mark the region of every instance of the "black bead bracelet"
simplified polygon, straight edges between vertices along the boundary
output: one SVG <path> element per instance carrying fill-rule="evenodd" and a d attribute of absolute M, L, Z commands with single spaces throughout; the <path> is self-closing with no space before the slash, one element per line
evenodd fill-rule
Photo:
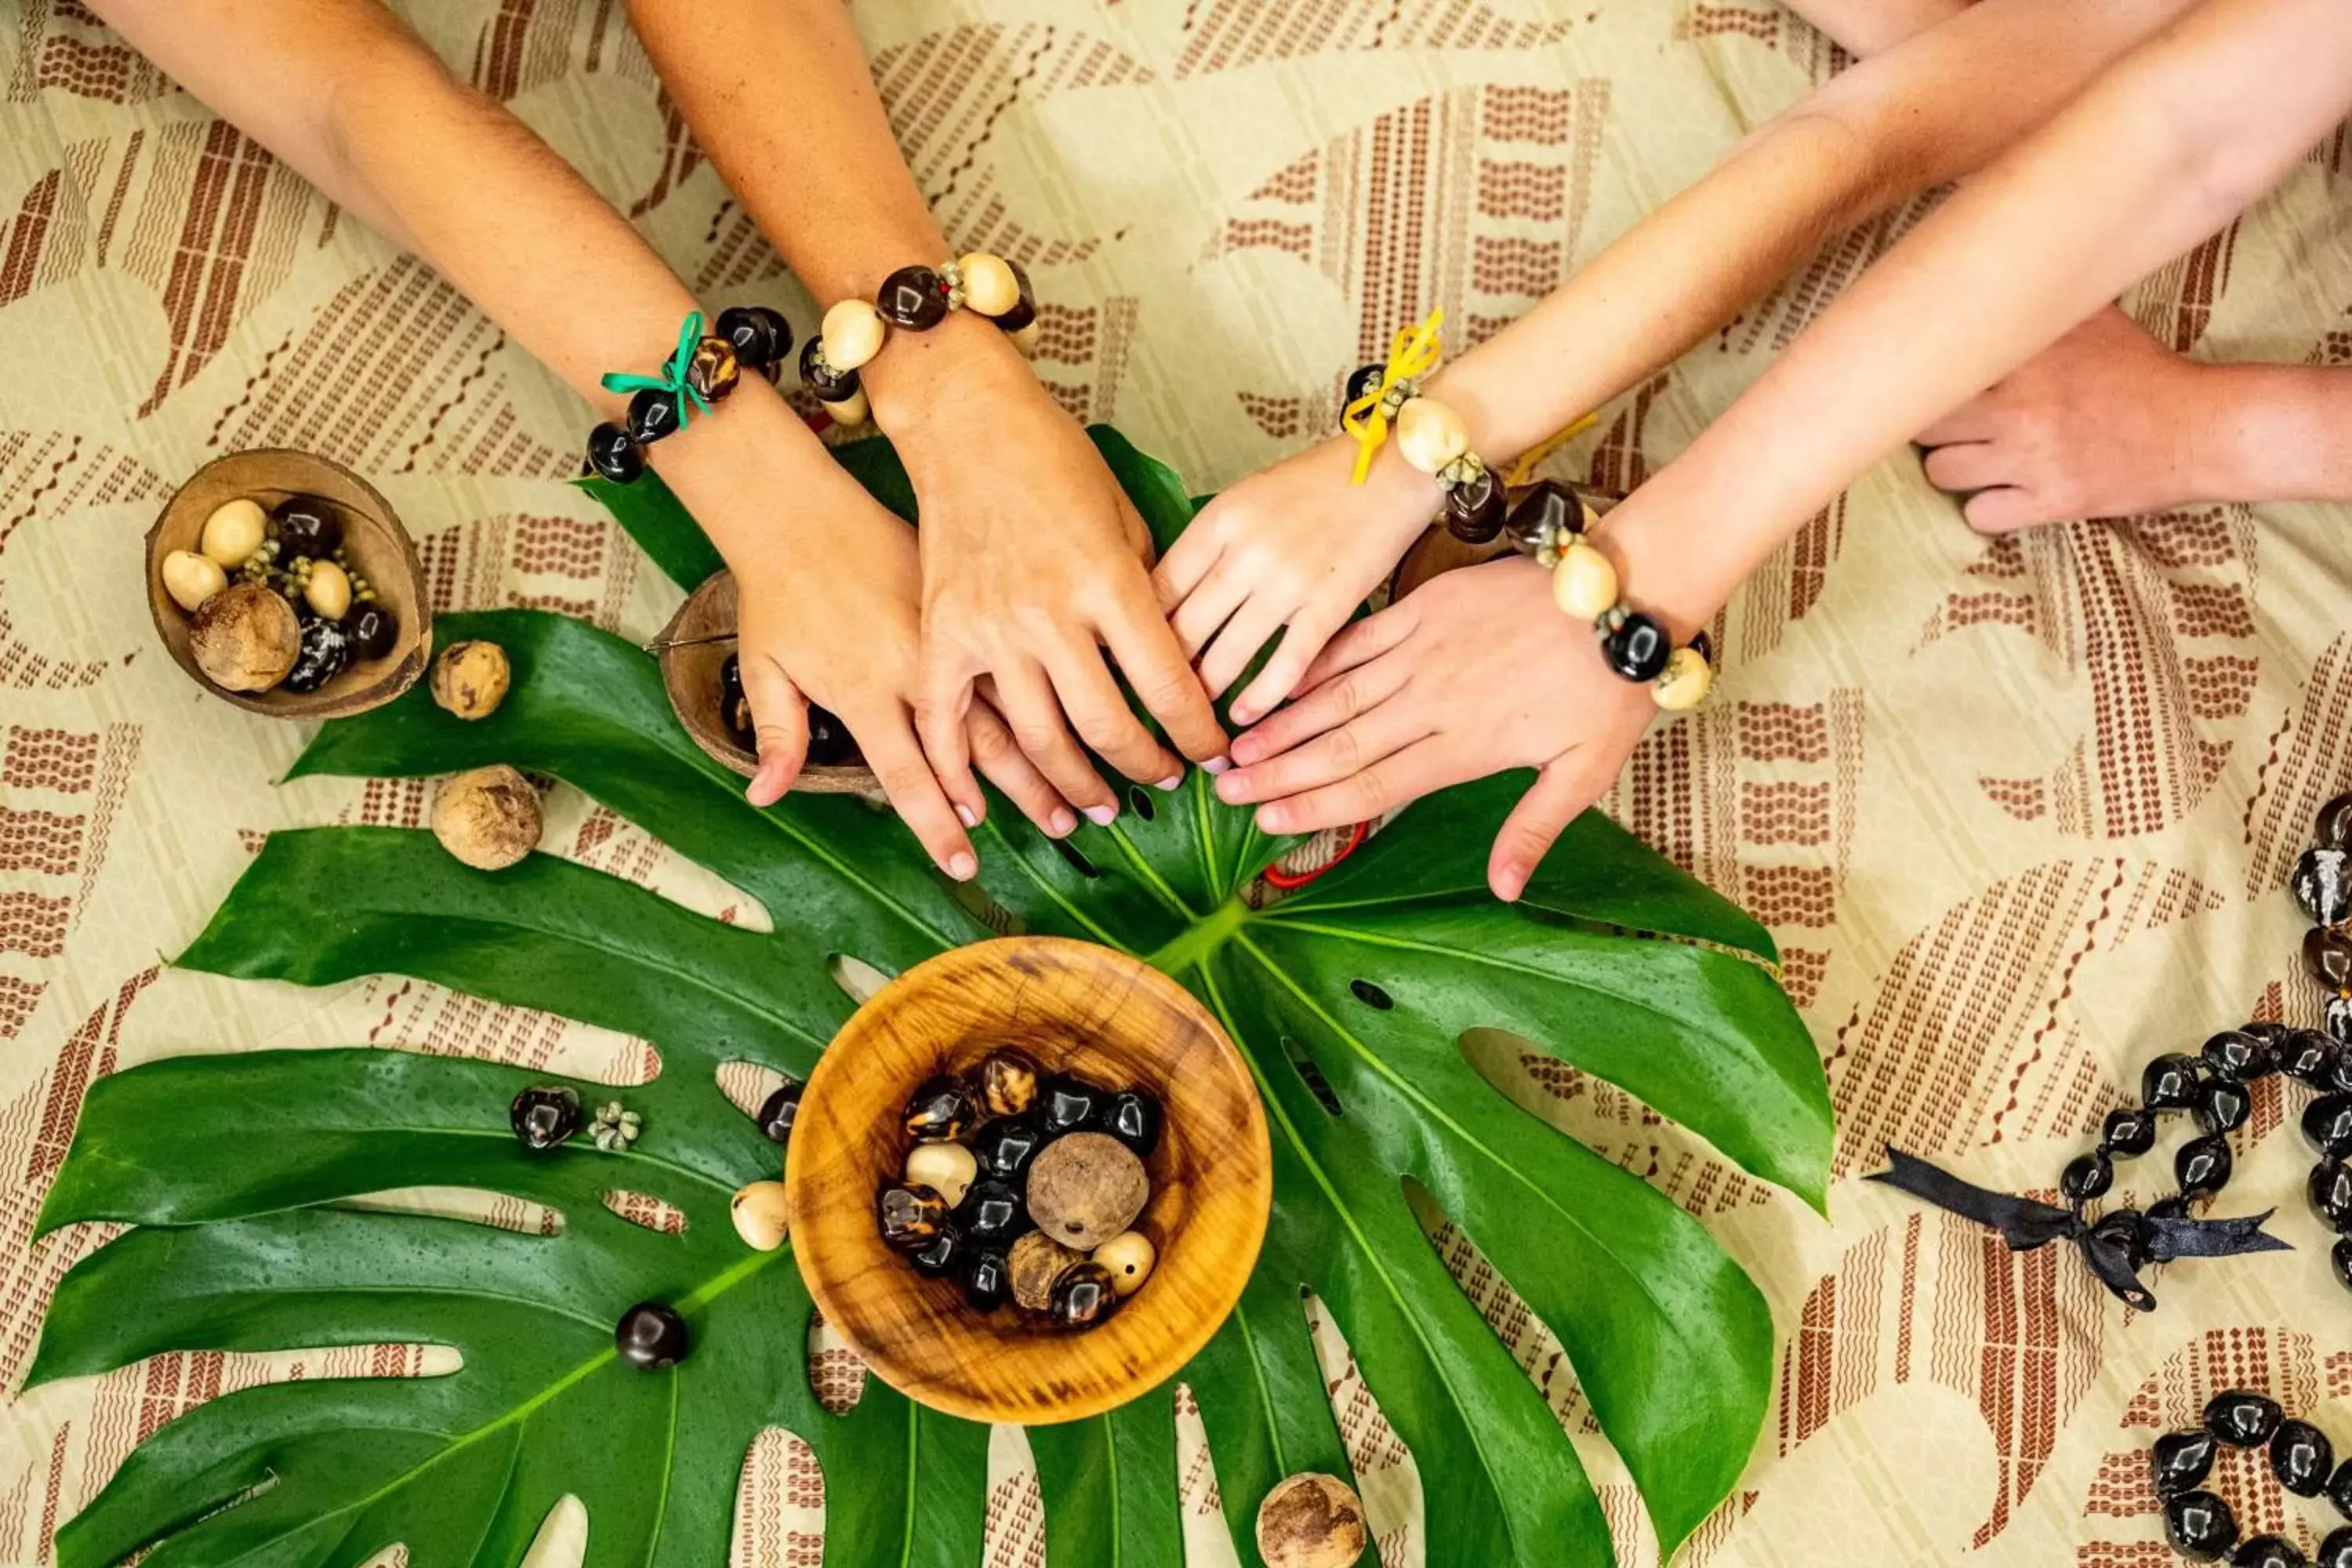
<path fill-rule="evenodd" d="M 864 424 L 871 413 L 857 373 L 881 351 L 890 328 L 919 332 L 933 330 L 957 309 L 969 309 L 990 319 L 1028 355 L 1035 351 L 1037 310 L 1030 279 L 1019 261 L 976 250 L 934 267 L 914 265 L 899 268 L 885 277 L 872 303 L 857 299 L 841 300 L 826 310 L 818 333 L 804 348 L 799 366 L 803 382 L 835 423 L 848 427 Z"/>
<path fill-rule="evenodd" d="M 657 376 L 609 374 L 601 379 L 609 391 L 632 393 L 624 424 L 600 423 L 593 428 L 587 439 L 586 469 L 617 484 L 631 484 L 646 471 L 645 447 L 682 429 L 693 410 L 708 413 L 735 390 L 746 367 L 774 382 L 793 342 L 791 328 L 782 313 L 762 306 L 731 307 L 719 314 L 709 335 L 703 334 L 703 316 L 698 310 L 686 317 L 676 351 Z"/>
<path fill-rule="evenodd" d="M 2204 1487 L 2221 1445 L 2248 1449 L 2267 1447 L 2268 1469 L 2285 1491 L 2305 1499 L 2326 1494 L 2342 1517 L 2352 1521 L 2352 1459 L 2337 1466 L 2332 1443 L 2315 1425 L 2286 1416 L 2277 1402 L 2259 1393 L 2236 1389 L 2217 1394 L 2205 1406 L 2200 1426 L 2160 1436 L 2150 1447 L 2150 1468 L 2169 1543 L 2180 1553 L 2197 1561 L 2216 1561 L 2225 1553 L 2237 1568 L 2352 1568 L 2352 1522 L 2326 1535 L 2314 1560 L 2281 1536 L 2266 1534 L 2241 1540 L 2241 1526 L 2228 1501 Z"/>

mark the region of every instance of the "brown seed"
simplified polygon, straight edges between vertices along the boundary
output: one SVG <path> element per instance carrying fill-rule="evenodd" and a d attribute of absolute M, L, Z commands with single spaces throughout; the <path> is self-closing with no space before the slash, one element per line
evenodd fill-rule
<path fill-rule="evenodd" d="M 439 843 L 462 863 L 484 870 L 499 870 L 522 860 L 539 843 L 542 824 L 540 798 L 529 780 L 509 764 L 496 764 L 456 775 L 444 784 L 433 805 L 431 826 Z"/>
<path fill-rule="evenodd" d="M 740 380 L 740 367 L 737 355 L 731 344 L 724 337 L 706 336 L 698 343 L 689 359 L 687 373 L 688 384 L 707 399 L 714 402 L 723 399 L 734 390 Z"/>
<path fill-rule="evenodd" d="M 2316 843 L 2323 847 L 2352 847 L 2352 791 L 2331 797 L 2319 811 L 2316 821 Z"/>
<path fill-rule="evenodd" d="M 450 645 L 436 658 L 431 676 L 431 692 L 436 704 L 461 720 L 475 721 L 488 717 L 501 703 L 509 685 L 510 667 L 505 651 L 496 643 L 469 638 Z"/>
<path fill-rule="evenodd" d="M 1149 1179 L 1141 1161 L 1129 1150 L 1107 1134 L 1080 1131 L 1054 1141 L 1034 1158 L 1027 1178 L 1027 1202 L 1032 1218 L 1039 1228 L 1068 1246 L 1088 1251 L 1129 1228 L 1150 1197 Z"/>
<path fill-rule="evenodd" d="M 1262 1501 L 1255 1519 L 1256 1545 L 1267 1568 L 1350 1568 L 1363 1553 L 1369 1541 L 1360 1498 L 1346 1483 L 1327 1473 L 1303 1472 L 1290 1476 L 1272 1489 Z"/>
<path fill-rule="evenodd" d="M 1017 1050 L 1003 1049 L 991 1052 L 981 1064 L 975 1082 L 983 1107 L 991 1116 L 1013 1116 L 1026 1110 L 1035 1099 L 1039 1068 L 1031 1058 Z"/>
<path fill-rule="evenodd" d="M 1082 1255 L 1039 1231 L 1023 1233 L 1013 1244 L 1006 1256 L 1013 1298 L 1018 1305 L 1034 1312 L 1050 1311 L 1055 1284 L 1066 1270 L 1083 1259 Z"/>
<path fill-rule="evenodd" d="M 2352 983 L 2352 938 L 2340 930 L 2315 926 L 2307 931 L 2303 946 L 2305 961 L 2312 974 L 2328 988 L 2341 990 Z"/>
<path fill-rule="evenodd" d="M 292 668 L 300 649 L 300 624 L 289 602 L 273 590 L 252 584 L 236 584 L 210 596 L 191 616 L 189 630 L 191 651 L 203 675 L 215 686 L 236 692 L 261 692 L 278 685 Z"/>

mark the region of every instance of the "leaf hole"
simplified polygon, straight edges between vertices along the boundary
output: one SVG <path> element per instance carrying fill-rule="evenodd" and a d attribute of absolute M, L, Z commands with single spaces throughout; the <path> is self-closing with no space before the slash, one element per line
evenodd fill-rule
<path fill-rule="evenodd" d="M 607 1209 L 622 1219 L 658 1234 L 677 1236 L 684 1233 L 687 1221 L 683 1211 L 654 1195 L 625 1189 L 607 1189 L 599 1194 L 600 1200 Z"/>
<path fill-rule="evenodd" d="M 1284 1036 L 1281 1044 L 1286 1056 L 1302 1081 L 1327 1112 L 1335 1118 L 1344 1117 L 1345 1111 L 1339 1099 L 1317 1063 L 1302 1046 L 1291 1037 Z"/>
<path fill-rule="evenodd" d="M 369 1212 L 430 1215 L 438 1218 L 454 1219 L 520 1235 L 551 1237 L 562 1234 L 566 1221 L 562 1211 L 539 1201 L 483 1188 L 422 1185 L 382 1190 L 341 1200 L 336 1207 Z"/>
<path fill-rule="evenodd" d="M 787 1080 L 786 1075 L 763 1064 L 740 1059 L 720 1062 L 713 1072 L 717 1086 L 723 1097 L 747 1118 L 755 1118 L 768 1098 Z"/>
<path fill-rule="evenodd" d="M 845 1415 L 855 1409 L 862 1397 L 867 1374 L 863 1361 L 845 1339 L 826 1323 L 820 1313 L 812 1313 L 807 1338 L 806 1373 L 814 1395 L 822 1408 L 835 1415 Z"/>
<path fill-rule="evenodd" d="M 836 985 L 855 1003 L 861 1005 L 887 984 L 894 976 L 878 967 L 852 954 L 835 952 L 827 957 L 827 972 Z"/>
<path fill-rule="evenodd" d="M 1075 870 L 1087 879 L 1092 879 L 1100 877 L 1100 871 L 1082 851 L 1064 838 L 1054 837 L 1046 839 L 1056 853 Z"/>
<path fill-rule="evenodd" d="M 1393 1008 L 1394 1001 L 1385 990 L 1374 983 L 1360 978 L 1350 982 L 1349 990 L 1359 1001 L 1380 1011 L 1387 1011 Z"/>
<path fill-rule="evenodd" d="M 1150 794 L 1140 785 L 1130 785 L 1129 792 L 1129 804 L 1136 814 L 1148 823 L 1153 821 L 1156 816 L 1156 805 Z"/>

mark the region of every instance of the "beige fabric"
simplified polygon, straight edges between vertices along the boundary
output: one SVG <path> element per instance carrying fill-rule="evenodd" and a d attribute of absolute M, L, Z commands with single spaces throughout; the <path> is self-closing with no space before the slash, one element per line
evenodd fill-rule
<path fill-rule="evenodd" d="M 1647 742 L 1610 805 L 1639 832 L 1770 921 L 1829 1069 L 1843 1126 L 1831 1224 L 1730 1173 L 1622 1096 L 1538 1061 L 1528 1101 L 1702 1213 L 1766 1287 L 1785 1338 L 1774 1406 L 1748 1474 L 1686 1563 L 2163 1563 L 2139 1449 L 2223 1383 L 2270 1387 L 2351 1442 L 2352 1319 L 2299 1195 L 2305 1160 L 2276 1082 L 2263 1087 L 2227 1211 L 2277 1205 L 2294 1253 L 2168 1272 L 2158 1313 L 2132 1318 L 2056 1252 L 2021 1257 L 1857 1179 L 1890 1138 L 1997 1186 L 2047 1184 L 2147 1056 L 2254 1011 L 2316 1019 L 2282 882 L 2319 800 L 2352 779 L 2339 746 L 2352 689 L 2342 508 L 2220 508 L 1993 543 L 1970 536 L 1903 454 L 1874 471 L 1769 563 L 1726 617 L 1721 697 Z M 562 1065 L 624 1082 L 646 1068 L 639 1044 L 388 979 L 316 993 L 163 972 L 268 830 L 294 823 L 418 820 L 422 786 L 321 780 L 273 788 L 303 737 L 205 698 L 161 656 L 139 596 L 139 537 L 176 479 L 215 453 L 268 442 L 312 447 L 367 471 L 419 533 L 440 605 L 539 604 L 648 635 L 676 598 L 566 478 L 583 422 L 576 404 L 474 310 L 157 78 L 69 0 L 11 0 L 0 17 L 0 1380 L 20 1380 L 47 1290 L 105 1237 L 90 1227 L 25 1246 L 90 1077 L 168 1052 L 360 1040 Z M 1076 412 L 1118 423 L 1208 489 L 1330 426 L 1344 371 L 1433 304 L 1474 339 L 1511 316 L 1834 64 L 1830 49 L 1768 0 L 865 0 L 857 13 L 917 172 L 956 241 L 1021 257 L 1048 301 L 1040 372 Z M 409 7 L 444 56 L 531 122 L 628 212 L 708 300 L 781 297 L 803 328 L 814 315 L 682 133 L 611 0 L 452 0 Z M 2141 319 L 2200 354 L 2334 363 L 2352 357 L 2340 135 L 2263 206 L 2138 291 Z M 0 1409 L 0 1561 L 29 1564 L 140 1436 L 196 1400 L 267 1376 L 419 1370 L 415 1352 L 171 1357 Z M 1554 470 L 1622 489 L 1672 456 L 1913 214 L 1858 233 L 1669 373 L 1618 402 Z M 1558 1352 L 1459 1247 L 1456 1262 L 1589 1458 L 1633 1564 L 1655 1554 L 1622 1471 L 1601 1449 Z M 1391 1564 L 1422 1561 L 1409 1464 L 1332 1335 L 1332 1387 Z M 548 843 L 710 910 L 758 911 L 571 792 L 558 793 Z M 748 1469 L 738 1532 L 745 1563 L 816 1562 L 813 1477 L 772 1436 Z M 1037 1563 L 1041 1514 L 1015 1437 L 1004 1436 L 994 1486 L 996 1562 Z M 1195 1442 L 1183 1458 L 1186 1503 L 1216 1560 L 1210 1471 Z M 2239 1466 L 2224 1489 L 2266 1525 L 2278 1508 Z"/>

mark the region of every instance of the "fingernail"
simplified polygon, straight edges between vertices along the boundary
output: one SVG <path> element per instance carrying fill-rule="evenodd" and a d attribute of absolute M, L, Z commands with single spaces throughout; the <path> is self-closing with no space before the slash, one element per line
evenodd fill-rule
<path fill-rule="evenodd" d="M 1256 819 L 1259 830 L 1269 833 L 1279 833 L 1285 831 L 1286 814 L 1277 806 L 1268 806 L 1259 809 Z"/>
<path fill-rule="evenodd" d="M 955 806 L 955 814 L 961 824 L 967 830 L 976 827 L 980 819 L 977 813 L 966 805 L 959 804 Z"/>
<path fill-rule="evenodd" d="M 1249 782 L 1245 774 L 1230 773 L 1217 779 L 1214 790 L 1220 799 L 1227 804 L 1237 805 L 1247 802 L 1250 795 Z"/>
<path fill-rule="evenodd" d="M 1254 721 L 1258 717 L 1255 708 L 1236 702 L 1229 710 L 1229 717 L 1234 725 L 1246 725 Z"/>
<path fill-rule="evenodd" d="M 1118 812 L 1115 805 L 1105 804 L 1087 807 L 1084 812 L 1087 818 L 1098 826 L 1107 826 L 1116 819 Z"/>
<path fill-rule="evenodd" d="M 1180 787 L 1183 781 L 1183 774 L 1180 772 L 1156 782 L 1155 787 L 1163 792 L 1171 792 Z"/>
<path fill-rule="evenodd" d="M 1232 757 L 1224 754 L 1208 760 L 1201 764 L 1204 771 L 1213 776 L 1222 774 L 1229 771 L 1234 765 Z"/>
<path fill-rule="evenodd" d="M 961 851 L 951 857 L 948 866 L 949 874 L 955 879 L 961 881 L 970 880 L 977 872 L 977 861 L 973 854 L 968 851 Z"/>
<path fill-rule="evenodd" d="M 1074 831 L 1076 825 L 1076 816 L 1066 807 L 1055 807 L 1049 816 L 1049 831 L 1055 837 L 1063 837 Z"/>
<path fill-rule="evenodd" d="M 1524 868 L 1517 867 L 1507 867 L 1498 871 L 1495 880 L 1494 891 L 1505 901 L 1516 901 L 1523 890 L 1527 874 Z"/>

